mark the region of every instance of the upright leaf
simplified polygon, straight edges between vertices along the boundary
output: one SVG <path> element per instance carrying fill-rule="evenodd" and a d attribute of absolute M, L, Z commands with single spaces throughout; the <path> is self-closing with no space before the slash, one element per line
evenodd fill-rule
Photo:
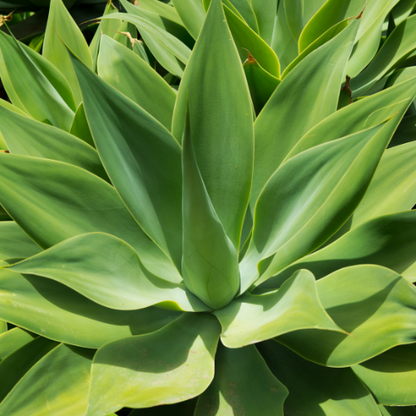
<path fill-rule="evenodd" d="M 263 40 L 270 45 L 271 45 L 273 33 L 274 25 L 278 8 L 279 0 L 251 0 L 251 5 L 255 15 L 257 22 L 258 29 L 258 33 Z"/>
<path fill-rule="evenodd" d="M 205 11 L 201 0 L 173 0 L 172 2 L 183 23 L 189 32 L 195 40 L 197 39 L 205 18 Z"/>
<path fill-rule="evenodd" d="M 262 188 L 269 178 L 304 134 L 323 119 L 336 111 L 338 102 L 339 92 L 345 66 L 351 51 L 359 23 L 358 19 L 337 36 L 309 55 L 296 66 L 280 84 L 258 117 L 255 124 L 255 156 L 253 186 L 250 203 L 252 209 Z"/>
<path fill-rule="evenodd" d="M 83 97 L 87 119 L 100 156 L 112 182 L 131 213 L 143 229 L 180 269 L 182 243 L 181 238 L 182 225 L 181 210 L 181 148 L 170 132 L 140 107 L 103 81 L 73 56 L 73 63 L 77 73 Z"/>
<path fill-rule="evenodd" d="M 249 92 L 240 59 L 226 23 L 220 0 L 213 0 L 180 86 L 173 121 L 173 131 L 176 138 L 182 140 L 185 124 L 184 118 L 189 100 L 189 111 L 190 129 L 197 162 L 200 172 L 213 206 L 228 236 L 237 249 L 239 245 L 241 229 L 248 201 L 251 183 L 253 156 L 253 126 Z"/>
<path fill-rule="evenodd" d="M 66 44 L 88 67 L 92 68 L 93 62 L 92 57 L 85 39 L 81 31 L 66 8 L 62 0 L 51 0 L 42 54 L 46 58 L 57 68 L 63 73 L 71 87 L 77 106 L 81 101 L 81 96 L 76 75 L 66 49 Z"/>
<path fill-rule="evenodd" d="M 239 275 L 237 253 L 232 243 L 226 234 L 224 228 L 219 219 L 210 199 L 196 161 L 192 143 L 193 132 L 189 131 L 190 127 L 188 122 L 183 139 L 183 248 L 182 271 L 184 280 L 189 289 L 206 304 L 213 309 L 220 309 L 229 303 L 237 293 L 239 288 Z"/>

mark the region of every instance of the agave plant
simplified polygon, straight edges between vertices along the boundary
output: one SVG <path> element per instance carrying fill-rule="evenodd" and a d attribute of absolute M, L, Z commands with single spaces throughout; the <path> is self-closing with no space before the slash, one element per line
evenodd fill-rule
<path fill-rule="evenodd" d="M 172 415 L 214 415 L 403 416 L 416 414 L 416 288 L 416 211 L 410 210 L 416 201 L 415 142 L 408 139 L 414 121 L 411 107 L 416 95 L 416 73 L 410 64 L 416 44 L 412 30 L 414 2 L 382 1 L 365 2 L 311 1 L 300 15 L 301 2 L 278 1 L 229 1 L 173 1 L 174 6 L 148 0 L 136 7 L 122 0 L 127 13 L 106 14 L 102 22 L 122 20 L 136 26 L 147 49 L 132 39 L 131 49 L 101 31 L 90 48 L 61 0 L 53 0 L 42 55 L 0 32 L 0 75 L 12 104 L 1 100 L 0 201 L 5 210 L 0 225 L 0 415 L 17 416 L 29 415 L 101 416 L 132 408 L 131 416 Z M 388 15 L 392 29 L 379 52 L 380 35 Z M 165 80 L 148 62 L 154 59 Z M 184 33 L 197 40 L 193 48 Z"/>

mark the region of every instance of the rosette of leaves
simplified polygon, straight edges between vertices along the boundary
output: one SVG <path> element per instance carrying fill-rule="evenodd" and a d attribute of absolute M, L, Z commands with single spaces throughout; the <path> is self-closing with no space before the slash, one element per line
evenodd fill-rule
<path fill-rule="evenodd" d="M 416 95 L 416 78 L 398 73 L 380 91 L 338 109 L 342 84 L 364 21 L 359 11 L 334 35 L 281 72 L 283 59 L 270 49 L 278 85 L 255 116 L 253 85 L 239 53 L 237 34 L 248 40 L 252 32 L 237 32 L 228 17 L 233 3 L 211 2 L 191 53 L 181 40 L 138 14 L 126 13 L 124 19 L 136 25 L 153 56 L 165 56 L 164 66 L 172 65 L 181 81 L 176 91 L 135 51 L 103 34 L 97 60 L 60 0 L 53 0 L 57 11 L 48 24 L 42 56 L 5 34 L 0 34 L 0 75 L 12 103 L 1 101 L 0 201 L 8 218 L 0 223 L 0 326 L 0 415 L 45 415 L 98 416 L 133 408 L 131 415 L 292 415 L 408 415 L 415 414 L 416 342 L 416 240 L 416 212 L 411 210 L 416 200 L 415 141 L 386 148 Z M 251 64 L 261 60 L 251 47 Z M 183 27 L 193 31 L 183 17 Z"/>

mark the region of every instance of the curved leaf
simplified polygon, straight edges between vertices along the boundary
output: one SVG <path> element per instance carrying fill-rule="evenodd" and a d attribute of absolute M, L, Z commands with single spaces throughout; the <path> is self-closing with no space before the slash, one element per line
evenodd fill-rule
<path fill-rule="evenodd" d="M 302 136 L 315 125 L 335 111 L 337 107 L 339 94 L 339 87 L 342 81 L 344 68 L 349 57 L 359 24 L 358 19 L 336 37 L 313 52 L 298 64 L 280 84 L 260 114 L 255 123 L 255 156 L 253 185 L 250 202 L 252 209 L 264 185 Z M 321 105 L 311 105 L 317 102 Z"/>
<path fill-rule="evenodd" d="M 219 325 L 214 317 L 206 314 L 184 314 L 181 318 L 157 332 L 143 336 L 131 337 L 108 344 L 99 350 L 93 361 L 91 385 L 88 416 L 100 415 L 114 411 L 126 406 L 133 408 L 151 407 L 156 405 L 174 403 L 186 400 L 201 394 L 211 382 L 214 376 L 214 358 L 220 331 Z"/>
<path fill-rule="evenodd" d="M 108 179 L 97 153 L 93 148 L 81 140 L 61 129 L 37 121 L 10 111 L 0 106 L 0 115 L 2 118 L 2 122 L 0 126 L 0 131 L 11 153 L 21 155 L 45 158 L 64 162 L 78 166 L 91 172 L 104 179 Z"/>
<path fill-rule="evenodd" d="M 15 264 L 7 267 L 7 269 L 18 273 L 35 275 L 50 278 L 67 286 L 99 304 L 109 308 L 120 310 L 131 310 L 142 309 L 163 302 L 175 309 L 193 311 L 205 311 L 210 310 L 181 285 L 168 282 L 153 275 L 145 268 L 134 250 L 123 241 L 108 234 L 98 233 L 90 233 L 71 238 L 39 254 Z"/>
<path fill-rule="evenodd" d="M 387 123 L 310 149 L 289 160 L 278 169 L 268 182 L 260 195 L 255 209 L 253 235 L 246 255 L 240 265 L 243 288 L 249 287 L 260 275 L 259 284 L 293 262 L 315 250 L 337 231 L 353 212 L 362 198 L 370 182 L 382 154 L 398 122 L 397 117 Z"/>
<path fill-rule="evenodd" d="M 213 309 L 220 309 L 229 303 L 237 293 L 240 285 L 237 253 L 231 241 L 226 234 L 213 206 L 208 194 L 196 161 L 189 129 L 188 122 L 183 140 L 183 248 L 182 271 L 184 280 L 190 291 L 200 298 L 207 305 Z"/>
<path fill-rule="evenodd" d="M 11 354 L 18 350 L 25 345 L 31 342 L 36 336 L 20 328 L 14 328 L 0 335 L 0 363 L 5 359 Z"/>
<path fill-rule="evenodd" d="M 43 56 L 51 62 L 66 78 L 72 90 L 77 106 L 82 101 L 75 72 L 66 49 L 66 44 L 88 67 L 92 68 L 93 60 L 86 41 L 80 29 L 73 19 L 65 6 L 61 0 L 51 0 L 50 5 L 42 52 Z"/>
<path fill-rule="evenodd" d="M 416 414 L 416 409 L 414 406 L 406 407 L 394 407 L 378 405 L 383 416 L 415 416 Z"/>
<path fill-rule="evenodd" d="M 289 392 L 279 380 L 275 378 L 254 346 L 231 350 L 219 345 L 215 362 L 215 376 L 213 382 L 199 397 L 194 415 L 198 416 L 231 414 L 235 415 L 256 416 L 260 414 L 264 416 L 283 416 L 283 404 Z"/>
<path fill-rule="evenodd" d="M 274 27 L 274 24 L 278 8 L 279 0 L 250 0 L 251 4 L 257 23 L 258 29 L 258 33 L 263 40 L 271 46 Z"/>
<path fill-rule="evenodd" d="M 323 306 L 337 325 L 350 333 L 348 335 L 327 331 L 305 331 L 286 334 L 276 339 L 307 359 L 327 366 L 338 367 L 350 366 L 369 359 L 397 345 L 414 342 L 416 335 L 416 290 L 413 285 L 391 270 L 383 267 L 371 265 L 360 265 L 341 269 L 322 279 L 317 282 L 318 294 Z"/>
<path fill-rule="evenodd" d="M 286 385 L 289 391 L 289 395 L 285 402 L 285 414 L 292 414 L 302 416 L 338 416 L 343 415 L 380 416 L 376 402 L 368 391 L 350 369 L 336 369 L 320 366 L 303 359 L 275 341 L 269 341 L 256 345 L 273 374 Z"/>
<path fill-rule="evenodd" d="M 238 298 L 225 308 L 214 312 L 222 326 L 221 341 L 227 348 L 239 348 L 246 345 L 262 341 L 290 332 L 305 329 L 313 329 L 343 332 L 332 320 L 321 306 L 317 293 L 314 276 L 308 270 L 300 270 L 284 283 L 279 290 L 261 295 L 246 294 Z"/>
<path fill-rule="evenodd" d="M 104 34 L 101 39 L 100 53 L 98 60 L 98 73 L 100 77 L 135 102 L 155 118 L 169 130 L 171 129 L 173 111 L 176 99 L 176 93 L 146 62 L 124 46 Z"/>
<path fill-rule="evenodd" d="M 172 260 L 180 268 L 182 242 L 181 237 L 182 224 L 181 211 L 181 148 L 170 133 L 158 122 L 140 107 L 122 94 L 104 82 L 77 59 L 73 57 L 73 62 L 79 81 L 88 122 L 98 151 L 112 182 L 131 213 L 143 229 Z"/>
<path fill-rule="evenodd" d="M 88 348 L 98 348 L 106 343 L 133 335 L 153 332 L 161 328 L 179 316 L 179 313 L 155 308 L 151 308 L 135 311 L 117 311 L 100 306 L 61 284 L 53 281 L 35 276 L 24 276 L 4 270 L 0 270 L 0 282 L 2 289 L 0 296 L 0 317 L 9 322 L 51 339 Z"/>
<path fill-rule="evenodd" d="M 182 279 L 172 263 L 144 233 L 137 223 L 133 219 L 113 187 L 99 178 L 80 168 L 60 162 L 23 156 L 0 153 L 0 174 L 2 178 L 0 182 L 1 201 L 5 208 L 24 231 L 38 244 L 43 248 L 47 248 L 74 236 L 90 232 L 102 232 L 114 235 L 125 241 L 135 249 L 146 268 L 153 273 L 167 280 L 179 283 Z"/>
<path fill-rule="evenodd" d="M 414 388 L 414 384 L 416 380 L 416 344 L 398 346 L 374 358 L 351 368 L 360 377 L 370 390 L 380 404 L 391 406 L 407 406 L 416 404 L 416 393 Z"/>
<path fill-rule="evenodd" d="M 253 126 L 249 92 L 241 63 L 225 19 L 220 0 L 214 0 L 211 6 L 179 88 L 173 123 L 173 132 L 178 141 L 182 140 L 185 124 L 186 109 L 189 101 L 189 111 L 190 129 L 197 162 L 210 199 L 215 210 L 226 232 L 237 250 L 239 246 L 241 229 L 249 197 L 253 156 Z"/>
<path fill-rule="evenodd" d="M 87 409 L 87 403 L 89 383 L 89 378 L 93 352 L 79 348 L 63 345 L 59 345 L 46 355 L 32 367 L 0 405 L 0 415 L 9 415 L 22 416 L 30 414 L 37 415 L 44 415 L 51 414 L 59 416 L 70 415 L 84 415 Z"/>
<path fill-rule="evenodd" d="M 183 23 L 189 32 L 195 40 L 197 39 L 205 18 L 205 11 L 201 0 L 173 0 L 172 2 Z"/>
<path fill-rule="evenodd" d="M 92 137 L 85 114 L 83 102 L 78 107 L 75 114 L 70 130 L 70 134 L 74 135 L 90 145 L 90 146 L 95 147 L 95 144 Z"/>

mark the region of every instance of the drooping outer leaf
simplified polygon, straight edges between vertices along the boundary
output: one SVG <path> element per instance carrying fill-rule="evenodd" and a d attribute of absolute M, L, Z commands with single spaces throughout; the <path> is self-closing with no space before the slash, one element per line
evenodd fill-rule
<path fill-rule="evenodd" d="M 73 19 L 61 0 L 51 0 L 47 24 L 42 52 L 43 56 L 47 59 L 57 68 L 63 73 L 71 87 L 77 106 L 82 101 L 81 96 L 76 75 L 66 50 L 66 44 L 88 67 L 92 68 L 93 60 L 86 41 L 80 29 Z"/>
<path fill-rule="evenodd" d="M 295 261 L 318 248 L 339 229 L 352 213 L 362 198 L 374 173 L 380 158 L 399 120 L 397 116 L 388 123 L 309 149 L 286 162 L 276 171 L 261 193 L 255 208 L 253 234 L 250 246 L 240 266 L 242 277 L 242 289 L 247 288 L 258 278 L 257 266 L 260 273 L 260 283 Z"/>
<path fill-rule="evenodd" d="M 86 350 L 61 344 L 45 356 L 28 371 L 15 388 L 0 405 L 0 415 L 9 415 L 22 416 L 30 414 L 43 415 L 52 414 L 57 415 L 78 415 L 85 414 L 87 407 L 90 371 L 92 361 L 93 351 Z"/>
<path fill-rule="evenodd" d="M 125 406 L 136 408 L 149 407 L 183 401 L 201 394 L 211 382 L 214 376 L 214 359 L 220 332 L 220 326 L 213 316 L 206 314 L 186 314 L 160 331 L 143 336 L 132 337 L 109 344 L 100 349 L 94 359 L 93 364 L 88 416 L 103 415 L 119 409 Z"/>
<path fill-rule="evenodd" d="M 20 155 L 24 155 L 45 158 L 69 163 L 87 170 L 104 179 L 108 179 L 97 153 L 93 148 L 81 140 L 63 130 L 20 115 L 0 106 L 0 117 L 2 117 L 2 122 L 0 126 L 0 131 L 11 153 Z"/>
<path fill-rule="evenodd" d="M 238 298 L 225 308 L 214 312 L 222 326 L 221 341 L 227 348 L 237 348 L 272 338 L 282 334 L 303 329 L 314 329 L 343 332 L 332 320 L 321 306 L 316 289 L 314 276 L 308 270 L 300 270 L 284 283 L 279 290 L 262 295 L 256 295 L 246 294 Z"/>
<path fill-rule="evenodd" d="M 30 239 L 26 233 L 13 221 L 0 221 L 0 260 L 15 258 L 23 258 L 32 256 L 40 252 L 41 248 Z"/>
<path fill-rule="evenodd" d="M 416 260 L 416 242 L 414 237 L 416 233 L 416 211 L 408 211 L 389 215 L 376 218 L 364 223 L 345 234 L 334 242 L 320 250 L 301 259 L 290 266 L 277 275 L 264 282 L 260 287 L 267 288 L 277 288 L 297 270 L 304 268 L 309 270 L 314 274 L 315 278 L 319 279 L 339 269 L 349 266 L 360 264 L 377 264 L 391 269 L 399 273 L 405 272 Z"/>
<path fill-rule="evenodd" d="M 387 150 L 383 157 L 367 192 L 357 209 L 354 213 L 351 227 L 354 228 L 371 219 L 379 216 L 410 209 L 416 204 L 416 173 L 414 168 L 414 164 L 416 155 L 416 142 L 410 142 Z"/>
<path fill-rule="evenodd" d="M 219 309 L 228 304 L 238 292 L 240 281 L 237 252 L 225 231 L 212 205 L 196 161 L 192 143 L 193 133 L 190 128 L 188 120 L 183 140 L 183 208 L 183 247 L 182 274 L 187 287 L 207 305 L 213 309 Z"/>
<path fill-rule="evenodd" d="M 381 404 L 395 406 L 407 406 L 416 404 L 416 395 L 414 385 L 416 378 L 416 344 L 398 346 L 374 358 L 359 365 L 352 367 L 353 371 L 361 378 Z"/>
<path fill-rule="evenodd" d="M 39 55 L 36 60 L 29 53 L 30 48 L 26 49 L 14 39 L 13 39 L 1 31 L 0 36 L 0 73 L 7 92 L 13 104 L 30 114 L 33 118 L 56 126 L 68 131 L 73 118 L 75 106 L 71 92 L 65 79 L 55 67 Z M 42 62 L 42 68 L 39 64 L 39 58 L 47 62 Z"/>
<path fill-rule="evenodd" d="M 397 345 L 414 342 L 416 335 L 416 290 L 413 285 L 391 270 L 383 267 L 372 265 L 360 265 L 341 269 L 322 279 L 317 282 L 318 294 L 323 306 L 334 321 L 342 328 L 350 333 L 350 335 L 327 331 L 303 331 L 299 333 L 293 332 L 282 336 L 276 339 L 307 359 L 325 365 L 336 367 L 350 366 L 369 359 Z"/>
<path fill-rule="evenodd" d="M 236 415 L 241 414 L 248 416 L 268 415 L 283 416 L 283 403 L 289 393 L 285 386 L 277 379 L 273 375 L 254 346 L 231 350 L 219 345 L 215 362 L 215 376 L 213 381 L 206 391 L 199 397 L 194 416 L 219 415 L 232 414 Z"/>
<path fill-rule="evenodd" d="M 131 213 L 143 229 L 180 269 L 182 245 L 181 236 L 182 227 L 181 208 L 181 147 L 167 129 L 136 104 L 103 81 L 74 57 L 72 57 L 81 88 L 87 118 L 98 151 L 105 167 L 115 187 Z"/>
<path fill-rule="evenodd" d="M 16 351 L 20 348 L 29 343 L 35 338 L 35 335 L 28 332 L 20 328 L 14 328 L 0 335 L 0 362 L 11 354 Z"/>
<path fill-rule="evenodd" d="M 308 130 L 335 111 L 338 103 L 339 90 L 343 75 L 344 68 L 349 57 L 359 24 L 358 19 L 337 36 L 309 55 L 296 66 L 280 84 L 260 114 L 255 123 L 255 156 L 253 185 L 250 202 L 252 210 L 262 188 L 270 177 L 293 147 Z"/>
<path fill-rule="evenodd" d="M 362 130 L 376 126 L 394 116 L 400 111 L 405 111 L 407 107 L 406 104 L 410 104 L 413 100 L 416 94 L 416 78 L 414 78 L 353 103 L 332 114 L 314 127 L 304 135 L 286 157 L 287 159 L 314 146 L 352 134 Z"/>
<path fill-rule="evenodd" d="M 272 372 L 288 389 L 290 393 L 285 402 L 285 414 L 316 416 L 358 415 L 363 416 L 380 416 L 375 400 L 361 382 L 350 369 L 337 369 L 320 366 L 303 359 L 278 343 L 271 340 L 266 342 L 258 344 L 257 347 Z"/>
<path fill-rule="evenodd" d="M 175 309 L 193 311 L 205 311 L 210 310 L 185 289 L 185 285 L 171 283 L 159 278 L 146 270 L 133 248 L 123 241 L 108 234 L 100 233 L 89 233 L 69 239 L 39 254 L 8 267 L 9 270 L 24 274 L 32 274 L 50 278 L 71 288 L 99 304 L 109 308 L 120 310 L 129 310 L 142 309 L 152 305 L 164 302 Z"/>
<path fill-rule="evenodd" d="M 153 273 L 167 280 L 179 283 L 182 279 L 172 263 L 144 233 L 131 216 L 112 186 L 89 172 L 65 163 L 31 157 L 0 153 L 0 174 L 2 178 L 0 184 L 1 202 L 7 211 L 25 232 L 38 244 L 43 248 L 47 248 L 76 235 L 92 232 L 103 232 L 117 236 L 128 243 L 135 249 L 146 268 Z"/>
<path fill-rule="evenodd" d="M 98 75 L 112 86 L 135 102 L 155 118 L 169 130 L 171 129 L 173 112 L 176 99 L 176 93 L 157 72 L 150 67 L 147 63 L 133 52 L 114 40 L 103 34 L 101 41 L 100 52 L 98 62 Z"/>
<path fill-rule="evenodd" d="M 153 307 L 136 311 L 117 311 L 103 307 L 89 300 L 63 285 L 54 281 L 35 276 L 22 276 L 6 270 L 0 270 L 0 282 L 2 289 L 0 296 L 0 318 L 51 339 L 88 348 L 98 348 L 109 342 L 129 336 L 152 332 L 161 328 L 179 316 L 178 312 L 168 311 Z"/>
<path fill-rule="evenodd" d="M 52 350 L 57 344 L 56 342 L 40 337 L 38 337 L 29 343 L 23 346 L 5 359 L 0 364 L 0 374 L 2 381 L 0 388 L 0 401 L 3 401 L 8 394 L 19 381 L 31 368 L 34 365 L 46 354 Z M 1 413 L 1 404 L 0 406 L 0 415 Z"/>
<path fill-rule="evenodd" d="M 220 0 L 213 0 L 211 6 L 179 88 L 173 123 L 173 132 L 178 141 L 182 140 L 185 124 L 186 109 L 189 101 L 189 111 L 190 129 L 197 162 L 210 199 L 215 210 L 228 236 L 236 248 L 239 248 L 240 233 L 249 197 L 251 183 L 253 156 L 253 126 L 249 92 L 240 60 L 225 20 Z"/>

